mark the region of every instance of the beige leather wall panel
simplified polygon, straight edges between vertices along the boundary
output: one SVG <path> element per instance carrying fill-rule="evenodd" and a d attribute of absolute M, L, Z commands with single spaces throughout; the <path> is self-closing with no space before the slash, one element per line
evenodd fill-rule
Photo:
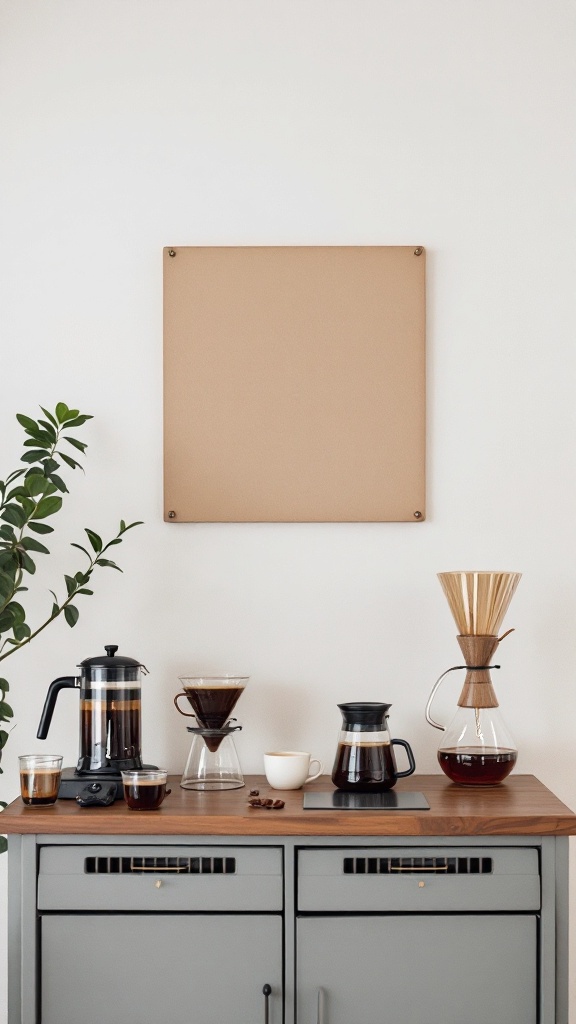
<path fill-rule="evenodd" d="M 164 250 L 164 512 L 166 521 L 263 521 L 422 521 L 425 515 L 425 253 L 420 247 L 293 247 L 182 247 Z"/>

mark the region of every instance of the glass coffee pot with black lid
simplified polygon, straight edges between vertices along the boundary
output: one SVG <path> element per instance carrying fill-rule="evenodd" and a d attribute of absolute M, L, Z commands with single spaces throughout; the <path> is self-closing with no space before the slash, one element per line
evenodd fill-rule
<path fill-rule="evenodd" d="M 62 689 L 78 689 L 80 699 L 80 750 L 76 769 L 64 769 L 60 797 L 74 798 L 90 780 L 101 782 L 116 781 L 120 797 L 122 785 L 121 770 L 136 770 L 151 766 L 143 765 L 141 747 L 141 673 L 148 671 L 142 663 L 132 658 L 117 655 L 117 645 L 109 645 L 105 647 L 106 654 L 85 659 L 79 664 L 80 676 L 57 677 L 49 686 L 37 734 L 39 740 L 47 737 L 58 696 Z"/>
<path fill-rule="evenodd" d="M 342 723 L 332 775 L 332 780 L 337 789 L 349 792 L 384 792 L 393 788 L 398 778 L 407 777 L 415 771 L 415 763 L 412 750 L 407 741 L 400 739 L 391 739 L 388 729 L 388 714 L 391 704 L 372 702 L 353 702 L 338 705 L 342 715 Z M 405 748 L 410 768 L 402 772 L 397 770 L 393 747 L 397 745 Z"/>

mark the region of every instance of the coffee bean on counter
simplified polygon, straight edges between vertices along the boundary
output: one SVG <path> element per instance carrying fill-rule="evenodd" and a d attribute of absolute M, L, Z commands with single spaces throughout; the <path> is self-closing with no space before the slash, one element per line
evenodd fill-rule
<path fill-rule="evenodd" d="M 253 808 L 272 809 L 282 809 L 285 805 L 284 801 L 279 799 L 274 800 L 270 798 L 250 797 L 248 800 L 248 806 Z"/>

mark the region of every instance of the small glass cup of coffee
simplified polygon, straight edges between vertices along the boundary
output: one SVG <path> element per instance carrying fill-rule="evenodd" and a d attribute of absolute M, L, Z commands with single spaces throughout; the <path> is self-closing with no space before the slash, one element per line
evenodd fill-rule
<path fill-rule="evenodd" d="M 53 804 L 57 801 L 61 778 L 63 756 L 58 755 L 21 755 L 19 761 L 21 796 L 24 804 L 37 806 Z"/>
<path fill-rule="evenodd" d="M 155 810 L 160 807 L 164 799 L 172 790 L 167 789 L 167 770 L 131 770 L 122 772 L 124 798 L 129 808 L 133 810 Z"/>

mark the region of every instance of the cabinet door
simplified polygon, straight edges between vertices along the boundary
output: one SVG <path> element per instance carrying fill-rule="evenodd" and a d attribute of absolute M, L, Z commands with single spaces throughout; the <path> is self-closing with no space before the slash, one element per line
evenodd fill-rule
<path fill-rule="evenodd" d="M 297 926 L 297 1024 L 462 1024 L 486 1024 L 487 1020 L 512 1024 L 537 1024 L 537 918 L 529 915 L 392 915 L 377 917 L 320 917 L 299 919 Z"/>
<path fill-rule="evenodd" d="M 102 915 L 50 915 L 42 918 L 41 995 L 41 1024 L 221 1024 L 282 1024 L 282 950 L 281 917 L 273 915 Z M 272 988 L 266 1018 L 265 984 Z"/>

